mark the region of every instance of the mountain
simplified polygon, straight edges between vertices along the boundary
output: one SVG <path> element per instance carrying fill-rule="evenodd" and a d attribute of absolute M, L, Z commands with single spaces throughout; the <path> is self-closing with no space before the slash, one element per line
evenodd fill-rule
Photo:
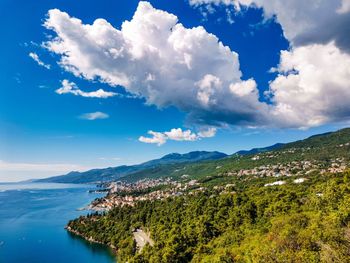
<path fill-rule="evenodd" d="M 330 155 L 334 158 L 344 158 L 348 159 L 350 155 L 349 147 L 350 139 L 350 128 L 346 128 L 338 131 L 315 135 L 305 139 L 294 142 L 283 144 L 279 143 L 263 148 L 256 148 L 246 151 L 239 151 L 230 156 L 219 152 L 213 152 L 197 151 L 184 154 L 173 153 L 166 155 L 159 159 L 149 161 L 138 165 L 113 167 L 102 169 L 95 169 L 84 172 L 72 172 L 66 175 L 39 180 L 41 182 L 78 183 L 87 183 L 118 180 L 122 179 L 131 182 L 147 178 L 152 178 L 171 177 L 176 179 L 181 178 L 184 174 L 191 178 L 198 179 L 214 176 L 244 169 L 250 169 L 268 164 L 281 164 L 295 161 L 306 160 L 318 160 L 328 165 L 330 161 Z M 251 160 L 254 155 L 259 155 L 259 160 Z M 344 147 L 339 146 L 344 144 Z"/>
<path fill-rule="evenodd" d="M 140 170 L 123 177 L 124 181 L 132 182 L 146 178 L 152 178 L 171 177 L 177 180 L 181 180 L 181 178 L 195 179 L 199 180 L 207 178 L 216 178 L 216 183 L 223 175 L 234 174 L 241 170 L 247 170 L 265 166 L 277 165 L 285 168 L 293 162 L 312 161 L 316 166 L 323 167 L 327 167 L 331 166 L 335 159 L 346 161 L 350 159 L 350 128 L 333 132 L 316 135 L 310 137 L 306 139 L 284 144 L 277 144 L 263 148 L 258 148 L 247 151 L 240 151 L 232 155 L 225 158 L 214 160 L 210 160 L 199 162 L 183 163 L 163 165 L 146 169 Z M 341 161 L 337 161 L 341 166 Z"/>
<path fill-rule="evenodd" d="M 159 165 L 170 164 L 180 163 L 187 162 L 194 162 L 206 160 L 215 160 L 224 158 L 228 156 L 224 153 L 219 152 L 215 151 L 214 152 L 200 151 L 191 151 L 193 152 L 185 153 L 186 154 L 173 153 L 166 155 L 159 159 L 149 161 L 142 164 L 143 168 L 155 166 Z"/>
<path fill-rule="evenodd" d="M 186 163 L 196 162 L 208 160 L 215 160 L 222 159 L 228 156 L 224 153 L 219 152 L 215 151 L 213 152 L 201 151 L 193 151 L 185 154 L 173 153 L 163 156 L 162 158 L 148 161 L 141 164 L 128 166 L 125 165 L 116 167 L 112 167 L 101 169 L 93 169 L 85 172 L 81 172 L 73 171 L 65 175 L 56 176 L 44 179 L 36 180 L 36 182 L 43 182 L 66 183 L 82 183 L 103 182 L 117 180 L 126 176 L 143 170 L 155 168 L 161 166 L 173 164 Z"/>
<path fill-rule="evenodd" d="M 242 150 L 235 153 L 236 154 L 241 155 L 245 155 L 261 153 L 270 151 L 275 150 L 282 148 L 285 144 L 281 143 L 276 143 L 274 145 L 262 148 L 254 148 L 250 150 Z"/>

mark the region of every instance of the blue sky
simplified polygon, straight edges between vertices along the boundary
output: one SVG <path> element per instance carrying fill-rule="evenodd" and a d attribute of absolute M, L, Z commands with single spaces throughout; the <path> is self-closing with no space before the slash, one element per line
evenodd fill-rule
<path fill-rule="evenodd" d="M 144 26 L 144 16 L 157 26 L 168 23 L 161 20 L 167 13 L 174 14 L 188 38 L 172 30 L 172 45 L 163 41 L 163 31 L 151 36 L 151 29 L 145 26 L 144 33 L 130 38 L 130 29 L 124 31 L 122 39 L 114 42 L 108 38 L 114 36 L 106 24 L 101 24 L 101 29 L 108 28 L 107 33 L 99 38 L 104 41 L 102 49 L 114 44 L 116 48 L 130 49 L 123 59 L 104 59 L 101 49 L 94 49 L 95 40 L 90 35 L 98 34 L 91 28 L 85 30 L 90 36 L 88 40 L 80 39 L 79 30 L 84 28 L 83 24 L 91 24 L 100 17 L 109 22 L 116 30 L 120 30 L 123 22 L 131 20 L 139 5 L 139 1 L 8 1 L 2 0 L 0 4 L 1 42 L 2 58 L 0 62 L 1 73 L 0 120 L 0 181 L 15 181 L 61 174 L 71 170 L 85 170 L 91 168 L 133 164 L 159 157 L 170 152 L 186 152 L 196 150 L 218 150 L 229 154 L 239 150 L 270 145 L 279 142 L 289 142 L 314 134 L 338 129 L 347 125 L 349 113 L 346 102 L 349 97 L 349 72 L 340 69 L 336 76 L 343 83 L 324 81 L 319 77 L 314 81 L 308 76 L 324 76 L 328 69 L 334 67 L 329 63 L 341 60 L 339 67 L 348 67 L 348 43 L 337 41 L 343 32 L 341 24 L 326 36 L 315 36 L 318 25 L 312 11 L 303 13 L 298 6 L 291 5 L 301 17 L 296 23 L 306 17 L 314 27 L 305 31 L 302 24 L 294 24 L 284 18 L 281 10 L 264 4 L 260 1 L 252 2 L 254 6 L 217 4 L 208 5 L 209 1 L 166 0 L 150 1 L 151 5 L 140 11 L 140 20 L 134 20 L 134 26 Z M 326 14 L 328 21 L 336 21 L 349 13 L 344 3 L 335 1 L 332 14 Z M 119 69 L 132 84 L 124 88 L 121 80 L 110 80 Z M 192 58 L 186 68 L 183 64 L 172 61 L 174 54 Z M 140 56 L 132 47 L 141 44 L 152 46 L 153 51 L 140 47 L 144 51 Z M 151 59 L 145 57 L 157 49 L 161 57 L 153 65 Z M 70 23 L 74 23 L 72 16 L 80 19 L 81 23 L 74 32 Z M 65 51 L 61 52 L 47 44 L 55 44 L 55 38 L 59 38 L 58 46 Z M 217 41 L 213 41 L 209 33 L 213 34 L 229 51 L 220 47 Z M 180 42 L 186 45 L 181 49 L 167 51 Z M 327 59 L 315 61 L 310 54 L 319 54 Z M 144 80 L 139 80 L 140 74 L 147 75 L 151 84 L 145 84 Z M 157 16 L 147 16 L 146 12 L 153 13 L 157 10 L 165 11 Z M 309 64 L 322 71 L 309 72 Z M 185 49 L 193 43 L 199 43 L 197 47 L 190 50 Z M 120 68 L 122 63 L 135 64 L 131 67 Z M 200 26 L 204 27 L 204 31 L 189 31 Z M 290 28 L 294 26 L 299 29 L 294 36 Z M 308 90 L 308 80 L 317 83 Z M 59 9 L 57 13 L 48 15 L 48 10 Z M 161 74 L 150 75 L 158 67 Z M 233 52 L 238 55 L 231 60 L 229 53 Z M 290 74 L 299 79 L 291 83 Z M 201 77 L 196 80 L 189 71 Z M 281 50 L 286 50 L 286 57 L 281 56 Z M 185 83 L 186 87 L 177 87 L 178 83 Z M 59 64 L 66 55 L 68 61 Z M 309 32 L 315 39 L 305 37 Z M 104 95 L 93 93 L 100 89 Z M 273 97 L 265 95 L 269 89 Z M 153 130 L 157 135 L 148 133 Z M 72 65 L 78 73 L 71 69 Z"/>

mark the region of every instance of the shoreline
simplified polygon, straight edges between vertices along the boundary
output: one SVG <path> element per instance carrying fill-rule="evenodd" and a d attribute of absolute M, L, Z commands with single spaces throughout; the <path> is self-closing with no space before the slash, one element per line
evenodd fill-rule
<path fill-rule="evenodd" d="M 107 244 L 100 241 L 98 241 L 92 238 L 91 236 L 88 238 L 79 232 L 71 228 L 71 227 L 67 225 L 63 228 L 66 230 L 70 233 L 82 238 L 83 239 L 88 242 L 97 244 L 105 246 L 111 250 L 116 257 L 117 259 L 117 252 L 118 252 L 115 246 L 111 245 L 112 244 Z"/>

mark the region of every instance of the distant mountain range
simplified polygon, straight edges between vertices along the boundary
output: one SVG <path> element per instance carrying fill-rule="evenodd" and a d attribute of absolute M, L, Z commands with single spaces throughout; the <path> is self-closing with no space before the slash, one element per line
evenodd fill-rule
<path fill-rule="evenodd" d="M 260 148 L 256 148 L 249 150 L 241 150 L 230 156 L 220 152 L 195 151 L 184 154 L 174 153 L 166 155 L 159 159 L 151 160 L 142 164 L 126 166 L 111 167 L 103 169 L 94 169 L 84 172 L 71 172 L 65 175 L 57 176 L 35 181 L 44 182 L 69 183 L 91 183 L 123 180 L 131 182 L 146 178 L 155 178 L 168 177 L 179 178 L 184 175 L 189 175 L 193 178 L 198 178 L 215 175 L 219 172 L 230 170 L 253 167 L 257 165 L 257 162 L 251 160 L 251 155 L 275 153 L 276 157 L 272 159 L 268 159 L 268 163 L 272 164 L 277 163 L 289 162 L 297 160 L 329 160 L 331 155 L 333 158 L 340 157 L 344 157 L 349 158 L 350 154 L 346 147 L 340 147 L 339 145 L 350 143 L 350 128 L 346 128 L 335 132 L 330 132 L 312 136 L 303 140 L 284 144 L 278 143 L 271 146 Z M 261 164 L 267 161 L 262 160 Z"/>
<path fill-rule="evenodd" d="M 185 154 L 173 153 L 163 156 L 162 158 L 148 161 L 141 164 L 128 166 L 126 165 L 116 167 L 112 167 L 101 169 L 93 169 L 85 172 L 81 172 L 73 171 L 65 175 L 56 176 L 48 178 L 36 180 L 34 181 L 38 182 L 70 183 L 82 183 L 105 182 L 109 181 L 118 180 L 126 176 L 143 170 L 150 169 L 165 165 L 174 164 L 185 163 L 189 163 L 210 160 L 216 160 L 224 158 L 228 156 L 227 154 L 215 151 L 211 152 L 205 151 L 193 151 Z"/>
<path fill-rule="evenodd" d="M 260 148 L 254 148 L 250 150 L 242 150 L 235 153 L 235 154 L 242 155 L 247 155 L 261 153 L 270 151 L 275 150 L 282 148 L 285 144 L 281 143 L 277 143 L 271 146 Z"/>
<path fill-rule="evenodd" d="M 304 161 L 315 161 L 329 167 L 332 163 L 332 160 L 339 158 L 345 160 L 350 159 L 350 129 L 348 128 L 334 132 L 316 135 L 310 137 L 299 141 L 283 144 L 277 144 L 267 147 L 253 149 L 249 151 L 240 151 L 225 158 L 214 160 L 207 160 L 199 162 L 193 162 L 173 164 L 161 165 L 151 168 L 138 171 L 123 177 L 123 181 L 132 182 L 147 178 L 153 179 L 158 178 L 170 177 L 176 180 L 181 180 L 185 178 L 189 180 L 193 179 L 198 180 L 205 180 L 214 179 L 213 184 L 218 180 L 222 180 L 222 176 L 229 173 L 246 169 L 252 169 L 260 166 L 271 165 L 279 165 L 283 164 L 288 165 L 288 163 Z"/>

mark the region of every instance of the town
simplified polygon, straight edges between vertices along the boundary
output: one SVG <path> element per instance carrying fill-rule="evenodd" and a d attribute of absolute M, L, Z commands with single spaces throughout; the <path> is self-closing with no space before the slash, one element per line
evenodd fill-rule
<path fill-rule="evenodd" d="M 207 189 L 197 180 L 192 180 L 188 174 L 181 175 L 179 182 L 170 178 L 148 179 L 143 179 L 133 183 L 129 183 L 122 181 L 113 182 L 102 184 L 108 192 L 105 197 L 95 199 L 88 207 L 87 209 L 100 212 L 104 212 L 109 210 L 116 206 L 134 206 L 138 201 L 155 200 L 160 200 L 172 197 L 184 195 L 193 195 L 199 192 L 203 192 Z M 251 169 L 247 169 L 233 170 L 218 174 L 219 177 L 235 177 L 244 181 L 259 178 L 271 177 L 272 178 L 284 178 L 293 177 L 292 183 L 302 183 L 306 181 L 309 174 L 314 173 L 322 174 L 329 173 L 340 173 L 345 171 L 349 166 L 347 162 L 344 158 L 335 158 L 326 163 L 321 161 L 311 160 L 294 161 L 285 163 L 270 164 L 258 166 Z M 234 193 L 235 184 L 214 185 L 213 189 L 221 193 Z M 277 186 L 284 185 L 287 181 L 279 180 L 272 182 L 266 183 L 264 187 L 273 186 Z M 262 158 L 261 155 L 256 155 L 250 158 L 254 161 Z M 272 158 L 271 154 L 266 157 Z"/>

